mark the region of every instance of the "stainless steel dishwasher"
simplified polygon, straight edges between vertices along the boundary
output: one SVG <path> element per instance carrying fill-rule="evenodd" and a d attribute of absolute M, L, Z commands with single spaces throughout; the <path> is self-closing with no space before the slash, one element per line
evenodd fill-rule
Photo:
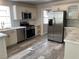
<path fill-rule="evenodd" d="M 25 29 L 26 28 L 21 28 L 23 29 L 17 29 L 17 39 L 18 43 L 19 43 L 25 40 L 25 31 L 24 33 Z"/>

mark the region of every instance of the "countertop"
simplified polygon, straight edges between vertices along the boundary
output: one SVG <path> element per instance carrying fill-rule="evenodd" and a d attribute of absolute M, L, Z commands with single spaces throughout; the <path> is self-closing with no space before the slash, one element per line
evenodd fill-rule
<path fill-rule="evenodd" d="M 77 27 L 68 27 L 64 29 L 66 30 L 65 31 L 69 33 L 66 34 L 66 36 L 64 40 L 65 42 L 76 43 L 74 44 L 79 44 L 79 28 Z M 69 31 L 67 31 L 67 30 L 68 30 Z"/>
<path fill-rule="evenodd" d="M 25 27 L 21 27 L 23 26 L 19 27 L 14 27 L 8 28 L 0 29 L 0 32 L 9 31 L 10 30 L 14 30 L 23 28 L 27 28 Z"/>
<path fill-rule="evenodd" d="M 0 33 L 0 38 L 8 36 L 6 34 L 2 33 Z"/>

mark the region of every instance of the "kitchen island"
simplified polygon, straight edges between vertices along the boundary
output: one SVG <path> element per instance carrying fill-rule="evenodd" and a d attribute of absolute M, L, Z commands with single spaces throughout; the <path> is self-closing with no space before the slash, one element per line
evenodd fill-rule
<path fill-rule="evenodd" d="M 0 33 L 0 59 L 7 59 L 7 53 L 6 49 L 5 38 L 7 35 L 2 33 Z"/>
<path fill-rule="evenodd" d="M 66 35 L 65 40 L 64 38 L 65 44 L 65 54 L 64 59 L 79 59 L 79 28 L 74 27 L 70 27 L 65 29 L 70 29 L 68 33 Z"/>

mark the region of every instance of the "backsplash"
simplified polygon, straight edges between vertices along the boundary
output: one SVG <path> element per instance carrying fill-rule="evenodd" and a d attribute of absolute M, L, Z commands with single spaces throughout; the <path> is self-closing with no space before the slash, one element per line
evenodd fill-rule
<path fill-rule="evenodd" d="M 20 20 L 11 20 L 12 27 L 16 27 L 20 26 Z"/>
<path fill-rule="evenodd" d="M 74 20 L 67 20 L 67 27 L 79 27 L 79 20 L 77 19 L 78 20 L 72 19 Z"/>
<path fill-rule="evenodd" d="M 73 19 L 75 20 L 67 20 L 67 24 L 66 27 L 79 27 L 79 20 L 77 19 L 78 20 Z M 11 20 L 12 26 L 15 27 L 20 26 L 20 20 Z M 36 24 L 39 23 L 35 20 L 30 20 L 29 23 L 32 24 Z"/>
<path fill-rule="evenodd" d="M 20 26 L 20 24 L 21 20 L 11 20 L 12 27 L 16 27 Z M 30 20 L 26 22 L 30 22 L 28 23 L 32 25 L 37 25 L 38 23 L 38 21 L 36 20 Z"/>

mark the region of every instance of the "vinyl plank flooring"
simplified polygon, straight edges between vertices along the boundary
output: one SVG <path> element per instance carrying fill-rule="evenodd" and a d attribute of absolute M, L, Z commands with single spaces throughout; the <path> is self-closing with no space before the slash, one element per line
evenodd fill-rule
<path fill-rule="evenodd" d="M 15 58 L 20 59 L 64 59 L 64 44 L 56 43 L 57 42 L 52 42 L 47 40 L 47 36 L 39 36 L 33 39 L 28 41 L 29 42 L 24 42 L 18 45 L 13 47 L 10 49 L 8 49 L 8 53 L 12 55 L 9 55 L 9 59 L 17 59 Z M 13 52 L 13 53 L 10 52 L 14 51 Z M 12 51 L 12 49 L 13 49 L 13 50 Z M 17 51 L 18 51 L 18 52 L 17 53 Z M 27 52 L 28 52 L 28 53 L 27 54 Z M 18 56 L 19 56 L 19 57 L 18 58 Z"/>

